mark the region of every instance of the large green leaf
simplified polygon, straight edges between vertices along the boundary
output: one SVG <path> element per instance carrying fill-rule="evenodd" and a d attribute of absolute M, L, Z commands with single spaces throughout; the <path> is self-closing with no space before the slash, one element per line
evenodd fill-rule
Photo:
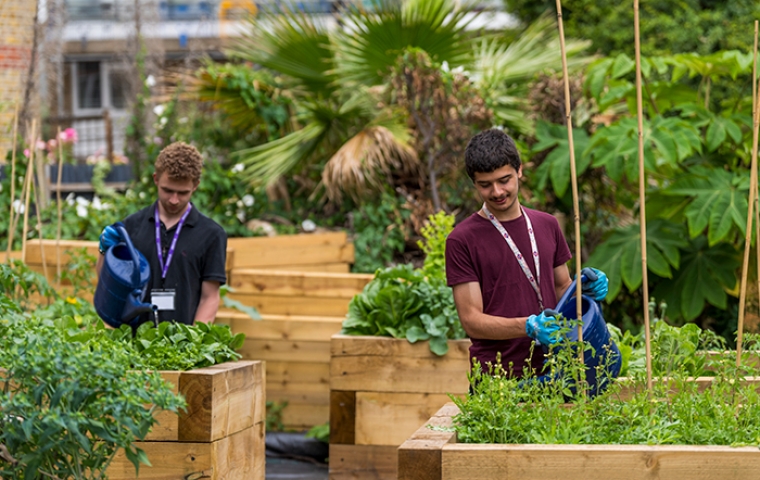
<path fill-rule="evenodd" d="M 605 241 L 598 245 L 588 260 L 588 265 L 598 268 L 607 274 L 609 281 L 608 299 L 615 298 L 620 291 L 623 283 L 631 291 L 639 287 L 642 282 L 642 273 L 641 238 L 639 224 L 633 224 L 626 227 L 619 228 L 613 231 Z M 672 268 L 678 268 L 681 260 L 680 249 L 687 247 L 689 242 L 685 239 L 685 227 L 662 219 L 654 219 L 647 222 L 647 266 L 648 270 L 662 277 L 668 278 L 672 277 Z"/>
<path fill-rule="evenodd" d="M 571 168 L 569 142 L 566 126 L 541 121 L 537 123 L 536 135 L 538 142 L 533 148 L 533 152 L 539 152 L 554 147 L 541 164 L 536 170 L 537 188 L 542 189 L 546 188 L 547 180 L 551 180 L 552 188 L 558 197 L 564 196 L 571 181 Z M 579 176 L 587 169 L 590 163 L 590 157 L 584 154 L 589 142 L 589 137 L 583 129 L 573 129 L 573 140 L 576 164 L 576 172 Z"/>
<path fill-rule="evenodd" d="M 721 168 L 702 166 L 693 168 L 686 174 L 679 177 L 676 181 L 661 192 L 663 195 L 691 197 L 691 201 L 684 211 L 689 227 L 689 233 L 692 238 L 702 234 L 707 228 L 709 245 L 712 246 L 726 239 L 731 233 L 733 227 L 737 227 L 742 234 L 746 231 L 748 179 L 746 174 L 729 172 Z"/>
<path fill-rule="evenodd" d="M 727 296 L 726 291 L 734 289 L 737 281 L 736 272 L 740 264 L 740 254 L 730 244 L 722 243 L 711 247 L 703 235 L 693 240 L 689 246 L 684 252 L 680 268 L 676 271 L 672 282 L 660 282 L 652 294 L 659 300 L 663 300 L 669 305 L 668 312 L 678 312 L 686 320 L 691 320 L 697 317 L 703 310 L 706 302 L 724 310 L 727 305 Z"/>
<path fill-rule="evenodd" d="M 247 27 L 238 41 L 229 51 L 231 55 L 283 74 L 292 80 L 295 93 L 327 97 L 335 88 L 334 82 L 336 78 L 330 72 L 334 69 L 333 56 L 326 27 L 313 21 L 311 16 L 287 10 L 276 14 L 263 14 L 249 20 Z"/>
<path fill-rule="evenodd" d="M 361 84 L 369 86 L 382 84 L 383 80 L 404 50 L 415 47 L 424 50 L 436 63 L 447 62 L 452 66 L 468 64 L 471 60 L 472 36 L 466 34 L 466 26 L 478 15 L 460 7 L 452 0 L 409 0 L 401 2 L 390 0 L 377 0 L 372 12 L 356 7 L 349 8 L 345 13 L 344 21 L 349 27 L 337 30 L 334 36 L 336 67 L 334 73 L 342 84 Z"/>

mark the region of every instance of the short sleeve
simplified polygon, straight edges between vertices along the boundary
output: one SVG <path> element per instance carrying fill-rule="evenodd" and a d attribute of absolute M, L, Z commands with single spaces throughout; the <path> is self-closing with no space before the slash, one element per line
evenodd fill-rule
<path fill-rule="evenodd" d="M 448 236 L 446 243 L 446 251 L 445 249 L 447 285 L 452 286 L 464 283 L 473 282 L 480 282 L 473 265 L 472 259 L 467 245 L 459 239 Z"/>
<path fill-rule="evenodd" d="M 554 268 L 562 265 L 568 262 L 572 257 L 568 244 L 561 229 L 560 228 L 556 218 L 552 217 L 554 221 L 552 225 L 555 232 L 556 243 L 557 247 L 555 251 Z"/>
<path fill-rule="evenodd" d="M 217 281 L 222 284 L 226 284 L 226 260 L 227 238 L 226 233 L 221 227 L 213 228 L 213 237 L 206 251 L 204 268 L 201 277 L 201 281 Z"/>

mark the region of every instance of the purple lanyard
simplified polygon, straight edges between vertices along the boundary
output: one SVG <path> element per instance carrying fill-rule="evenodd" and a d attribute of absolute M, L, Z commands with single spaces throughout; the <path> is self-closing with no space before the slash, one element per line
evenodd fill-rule
<path fill-rule="evenodd" d="M 166 258 L 166 262 L 164 263 L 162 252 L 160 228 L 161 223 L 159 213 L 158 205 L 156 205 L 155 212 L 155 222 L 156 240 L 159 263 L 162 270 L 162 279 L 165 279 L 174 253 L 177 241 L 184 223 L 192 208 L 192 204 L 188 204 L 188 207 L 180 219 L 178 224 Z"/>

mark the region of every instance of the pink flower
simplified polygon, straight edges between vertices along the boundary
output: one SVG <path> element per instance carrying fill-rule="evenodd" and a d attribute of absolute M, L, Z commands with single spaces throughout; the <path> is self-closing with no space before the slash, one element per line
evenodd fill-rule
<path fill-rule="evenodd" d="M 51 152 L 55 151 L 56 147 L 57 147 L 57 143 L 56 139 L 49 139 L 47 143 L 47 149 Z"/>
<path fill-rule="evenodd" d="M 73 128 L 67 128 L 63 131 L 59 133 L 59 141 L 66 143 L 76 143 L 78 139 L 77 131 Z"/>
<path fill-rule="evenodd" d="M 27 147 L 26 149 L 24 149 L 23 153 L 25 157 L 29 158 L 30 156 L 30 151 Z"/>
<path fill-rule="evenodd" d="M 41 140 L 37 140 L 35 143 L 35 147 L 39 150 L 45 150 L 47 145 L 46 142 L 45 142 Z"/>

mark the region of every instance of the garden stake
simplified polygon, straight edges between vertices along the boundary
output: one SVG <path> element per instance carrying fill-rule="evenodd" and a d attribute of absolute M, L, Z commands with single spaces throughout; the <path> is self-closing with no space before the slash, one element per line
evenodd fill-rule
<path fill-rule="evenodd" d="M 634 17 L 636 84 L 638 130 L 639 176 L 640 227 L 641 243 L 642 280 L 644 311 L 645 346 L 646 354 L 647 389 L 651 395 L 653 389 L 652 380 L 651 349 L 651 338 L 648 302 L 649 297 L 648 286 L 646 244 L 647 239 L 646 224 L 645 191 L 644 153 L 643 122 L 642 83 L 641 65 L 640 44 L 639 11 L 639 0 L 634 0 Z"/>
<path fill-rule="evenodd" d="M 10 265 L 10 260 L 13 240 L 14 228 L 14 209 L 13 203 L 15 199 L 15 190 L 16 176 L 15 172 L 17 139 L 16 141 L 18 120 L 18 103 L 16 103 L 14 117 L 12 140 L 11 173 L 10 200 L 10 212 L 8 225 L 9 227 L 6 260 Z"/>
<path fill-rule="evenodd" d="M 40 200 L 41 192 L 40 193 L 41 188 L 36 187 L 34 182 L 32 182 L 31 186 L 35 193 L 34 198 L 37 206 L 36 211 L 37 225 L 40 247 L 42 264 L 43 268 L 43 273 L 46 279 L 48 277 L 48 272 L 44 247 L 43 241 L 43 237 L 40 208 L 41 202 Z"/>
<path fill-rule="evenodd" d="M 579 322 L 578 327 L 578 342 L 583 342 L 582 308 L 581 261 L 581 239 L 578 190 L 576 165 L 573 139 L 570 96 L 569 79 L 562 15 L 562 9 L 561 0 L 556 0 L 560 42 L 564 82 L 565 106 L 565 112 L 566 124 L 568 135 L 568 144 L 570 156 L 571 178 L 573 202 L 575 234 L 576 284 L 576 308 L 577 318 Z M 579 357 L 582 365 L 584 363 L 584 349 L 579 347 Z M 585 377 L 582 382 L 585 383 Z"/>
<path fill-rule="evenodd" d="M 736 366 L 740 366 L 741 362 L 744 318 L 744 312 L 746 301 L 746 293 L 750 245 L 751 241 L 751 224 L 753 217 L 753 209 L 757 193 L 758 177 L 757 166 L 758 144 L 758 127 L 760 123 L 758 116 L 757 98 L 756 71 L 758 21 L 755 21 L 754 62 L 752 84 L 753 82 L 753 137 L 751 163 L 750 178 L 750 188 L 748 206 L 747 226 L 746 230 L 744 255 L 742 271 L 737 331 Z"/>
<path fill-rule="evenodd" d="M 755 200 L 755 232 L 756 250 L 758 295 L 758 301 L 760 304 L 760 196 L 756 195 Z M 753 120 L 758 107 L 757 100 L 757 85 L 756 81 L 757 75 L 757 60 L 758 38 L 758 21 L 755 21 L 755 30 L 753 54 L 752 90 L 752 110 Z"/>
<path fill-rule="evenodd" d="M 56 276 L 59 287 L 61 280 L 61 266 L 60 243 L 61 232 L 62 214 L 61 193 L 63 158 L 63 151 L 61 139 L 61 133 L 60 126 L 57 127 L 57 138 L 59 154 L 58 160 L 57 185 L 56 192 L 57 190 L 57 219 L 56 242 Z"/>
<path fill-rule="evenodd" d="M 24 218 L 22 233 L 22 261 L 26 263 L 26 251 L 28 228 L 28 216 L 30 200 L 31 186 L 33 179 L 35 149 L 36 129 L 36 119 L 32 120 L 31 133 L 29 148 L 29 157 L 27 163 L 27 172 L 25 190 L 25 195 Z"/>

